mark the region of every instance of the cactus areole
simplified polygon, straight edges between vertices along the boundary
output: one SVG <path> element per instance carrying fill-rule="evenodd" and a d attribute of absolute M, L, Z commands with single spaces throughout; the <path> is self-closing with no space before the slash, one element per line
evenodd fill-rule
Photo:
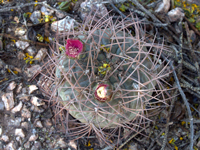
<path fill-rule="evenodd" d="M 99 83 L 101 84 L 97 84 L 95 87 L 95 90 L 94 95 L 95 99 L 101 102 L 103 102 L 111 100 L 112 94 L 112 86 L 108 83 Z"/>
<path fill-rule="evenodd" d="M 82 42 L 76 39 L 69 39 L 65 41 L 67 42 L 66 45 L 66 55 L 70 58 L 75 58 L 73 59 L 78 58 L 79 54 L 83 51 L 83 46 Z"/>

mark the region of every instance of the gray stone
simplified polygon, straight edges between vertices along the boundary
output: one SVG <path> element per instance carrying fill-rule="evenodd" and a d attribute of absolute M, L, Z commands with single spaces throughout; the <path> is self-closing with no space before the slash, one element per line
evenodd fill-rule
<path fill-rule="evenodd" d="M 6 93 L 2 95 L 2 100 L 4 103 L 6 110 L 9 110 L 13 108 L 14 106 L 14 101 L 13 92 L 12 91 L 7 93 Z"/>

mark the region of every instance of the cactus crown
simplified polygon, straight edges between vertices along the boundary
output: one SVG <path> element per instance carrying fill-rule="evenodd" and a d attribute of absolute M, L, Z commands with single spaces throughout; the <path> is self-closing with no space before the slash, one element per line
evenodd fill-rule
<path fill-rule="evenodd" d="M 52 49 L 53 54 L 43 68 L 43 75 L 40 84 L 46 92 L 50 94 L 49 98 L 57 100 L 59 104 L 58 108 L 67 109 L 67 132 L 69 136 L 77 136 L 81 137 L 84 135 L 91 134 L 93 130 L 101 141 L 108 143 L 110 139 L 116 136 L 123 137 L 126 128 L 129 134 L 136 132 L 145 126 L 145 121 L 149 121 L 148 117 L 148 110 L 155 110 L 160 108 L 158 107 L 167 105 L 166 101 L 171 99 L 169 92 L 170 88 L 167 89 L 165 78 L 170 73 L 166 71 L 168 64 L 160 58 L 160 54 L 168 49 L 161 44 L 155 44 L 153 39 L 145 37 L 145 32 L 141 27 L 140 22 L 135 20 L 132 14 L 129 16 L 132 20 L 122 19 L 114 19 L 107 14 L 99 19 L 98 14 L 91 15 L 92 12 L 78 28 L 68 32 L 59 33 Z M 59 47 L 66 47 L 65 52 L 60 52 Z M 81 52 L 82 57 L 75 60 Z"/>

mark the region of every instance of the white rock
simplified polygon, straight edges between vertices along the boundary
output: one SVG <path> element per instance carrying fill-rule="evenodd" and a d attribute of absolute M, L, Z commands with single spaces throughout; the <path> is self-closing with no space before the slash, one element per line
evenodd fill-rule
<path fill-rule="evenodd" d="M 155 10 L 156 13 L 167 13 L 170 7 L 170 0 L 163 0 L 160 4 L 159 2 Z"/>
<path fill-rule="evenodd" d="M 13 81 L 10 83 L 9 84 L 7 88 L 7 90 L 10 90 L 11 91 L 15 89 L 16 85 L 17 84 Z"/>
<path fill-rule="evenodd" d="M 15 30 L 15 35 L 17 35 L 21 36 L 25 34 L 27 30 L 25 29 L 27 28 L 20 27 Z"/>
<path fill-rule="evenodd" d="M 41 102 L 43 101 L 38 98 L 39 97 L 33 96 L 31 99 L 31 103 L 36 106 L 40 106 L 46 104 L 43 102 Z"/>
<path fill-rule="evenodd" d="M 0 126 L 0 137 L 2 134 L 2 126 Z"/>
<path fill-rule="evenodd" d="M 21 112 L 22 117 L 27 118 L 31 118 L 31 113 L 24 105 L 23 108 Z"/>
<path fill-rule="evenodd" d="M 9 137 L 6 135 L 2 135 L 1 140 L 5 141 L 3 142 L 8 142 L 9 141 Z"/>
<path fill-rule="evenodd" d="M 35 11 L 31 14 L 30 19 L 34 24 L 36 24 L 40 23 L 41 17 L 41 12 L 39 11 Z"/>
<path fill-rule="evenodd" d="M 27 131 L 28 129 L 28 122 L 22 122 L 21 125 L 21 127 L 26 129 Z"/>
<path fill-rule="evenodd" d="M 17 87 L 16 92 L 18 95 L 21 91 L 22 89 L 22 83 L 20 83 Z"/>
<path fill-rule="evenodd" d="M 30 110 L 35 112 L 40 113 L 44 112 L 44 109 L 40 107 L 40 109 L 38 106 L 32 105 L 30 109 Z"/>
<path fill-rule="evenodd" d="M 5 107 L 4 102 L 2 101 L 0 101 L 0 111 L 3 111 Z"/>
<path fill-rule="evenodd" d="M 13 108 L 14 107 L 14 103 L 13 92 L 9 92 L 2 95 L 2 100 L 4 103 L 6 110 L 9 110 Z"/>
<path fill-rule="evenodd" d="M 22 119 L 21 117 L 17 117 L 12 119 L 7 117 L 8 120 L 9 118 L 7 125 L 10 126 L 20 126 Z"/>
<path fill-rule="evenodd" d="M 61 138 L 59 138 L 56 144 L 57 147 L 66 148 L 67 147 L 67 143 Z"/>
<path fill-rule="evenodd" d="M 25 135 L 22 129 L 15 129 L 15 136 L 20 136 L 18 137 L 24 138 L 25 136 Z"/>
<path fill-rule="evenodd" d="M 7 33 L 9 33 L 13 31 L 11 28 L 7 28 Z"/>
<path fill-rule="evenodd" d="M 53 22 L 51 25 L 51 30 L 55 32 L 58 30 L 59 32 L 64 31 L 68 31 L 74 28 L 75 27 L 77 27 L 77 23 L 78 24 L 75 20 L 68 16 L 63 19 L 58 21 Z"/>
<path fill-rule="evenodd" d="M 71 139 L 68 145 L 75 149 L 77 149 L 77 147 L 76 143 L 72 140 Z"/>
<path fill-rule="evenodd" d="M 30 147 L 30 142 L 29 141 L 24 144 L 24 148 L 29 149 Z"/>
<path fill-rule="evenodd" d="M 31 66 L 29 69 L 28 67 L 26 72 L 25 72 L 29 78 L 34 76 L 35 74 L 41 70 L 41 67 L 38 65 L 33 65 L 35 66 Z"/>
<path fill-rule="evenodd" d="M 38 89 L 39 88 L 35 85 L 30 85 L 29 88 L 29 94 L 33 93 L 34 91 Z"/>
<path fill-rule="evenodd" d="M 98 14 L 99 17 L 103 17 L 104 16 L 108 13 L 107 9 L 103 3 L 98 3 L 98 2 L 94 0 L 90 0 L 88 1 L 82 2 L 80 6 L 81 8 L 81 14 L 80 14 L 83 21 L 91 12 L 92 11 Z"/>
<path fill-rule="evenodd" d="M 14 143 L 14 141 L 10 142 L 9 145 L 8 143 L 4 149 L 5 150 L 16 150 Z"/>
<path fill-rule="evenodd" d="M 33 141 L 37 141 L 36 140 L 38 137 L 39 136 L 34 134 L 30 136 L 29 141 L 29 142 Z"/>
<path fill-rule="evenodd" d="M 35 127 L 43 128 L 43 126 L 40 120 L 37 120 L 35 124 Z"/>
<path fill-rule="evenodd" d="M 22 144 L 22 140 L 21 137 L 17 136 L 16 138 L 16 142 L 17 141 L 21 144 Z"/>
<path fill-rule="evenodd" d="M 18 40 L 16 43 L 15 43 L 17 48 L 24 50 L 29 46 L 29 43 L 27 42 Z"/>
<path fill-rule="evenodd" d="M 41 48 L 38 52 L 34 58 L 36 60 L 40 61 L 44 59 L 47 54 L 47 49 L 45 48 Z"/>
<path fill-rule="evenodd" d="M 19 112 L 22 108 L 23 107 L 23 103 L 20 101 L 18 105 L 14 107 L 11 111 L 13 113 Z"/>
<path fill-rule="evenodd" d="M 45 15 L 52 15 L 54 12 L 54 10 L 51 10 L 47 8 L 44 6 L 42 6 L 41 9 L 41 13 Z"/>
<path fill-rule="evenodd" d="M 29 47 L 28 47 L 26 51 L 30 56 L 34 56 L 36 53 L 35 47 L 31 46 Z"/>
<path fill-rule="evenodd" d="M 171 22 L 182 21 L 184 16 L 185 16 L 185 14 L 182 8 L 177 7 L 174 9 L 170 10 L 167 14 L 170 21 Z"/>

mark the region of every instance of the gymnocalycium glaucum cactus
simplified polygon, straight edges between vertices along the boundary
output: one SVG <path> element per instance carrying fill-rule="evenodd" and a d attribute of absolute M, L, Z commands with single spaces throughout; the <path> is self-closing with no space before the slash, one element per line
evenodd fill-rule
<path fill-rule="evenodd" d="M 115 19 L 108 14 L 103 17 L 99 18 L 96 13 L 91 13 L 78 28 L 74 28 L 70 31 L 59 33 L 56 38 L 55 43 L 52 47 L 52 53 L 48 62 L 44 65 L 40 85 L 44 90 L 46 94 L 48 93 L 51 100 L 55 100 L 59 105 L 60 110 L 67 109 L 66 124 L 67 135 L 78 138 L 95 132 L 97 137 L 105 142 L 109 143 L 109 139 L 116 137 L 123 138 L 125 130 L 130 134 L 144 127 L 145 122 L 150 119 L 147 118 L 149 110 L 156 110 L 161 106 L 163 107 L 167 105 L 166 101 L 171 99 L 169 92 L 169 85 L 165 82 L 165 78 L 169 76 L 169 71 L 167 71 L 168 65 L 165 61 L 160 58 L 162 52 L 168 50 L 161 44 L 156 44 L 151 36 L 145 37 L 146 33 L 142 28 L 140 22 L 135 20 L 131 13 L 128 19 Z"/>

